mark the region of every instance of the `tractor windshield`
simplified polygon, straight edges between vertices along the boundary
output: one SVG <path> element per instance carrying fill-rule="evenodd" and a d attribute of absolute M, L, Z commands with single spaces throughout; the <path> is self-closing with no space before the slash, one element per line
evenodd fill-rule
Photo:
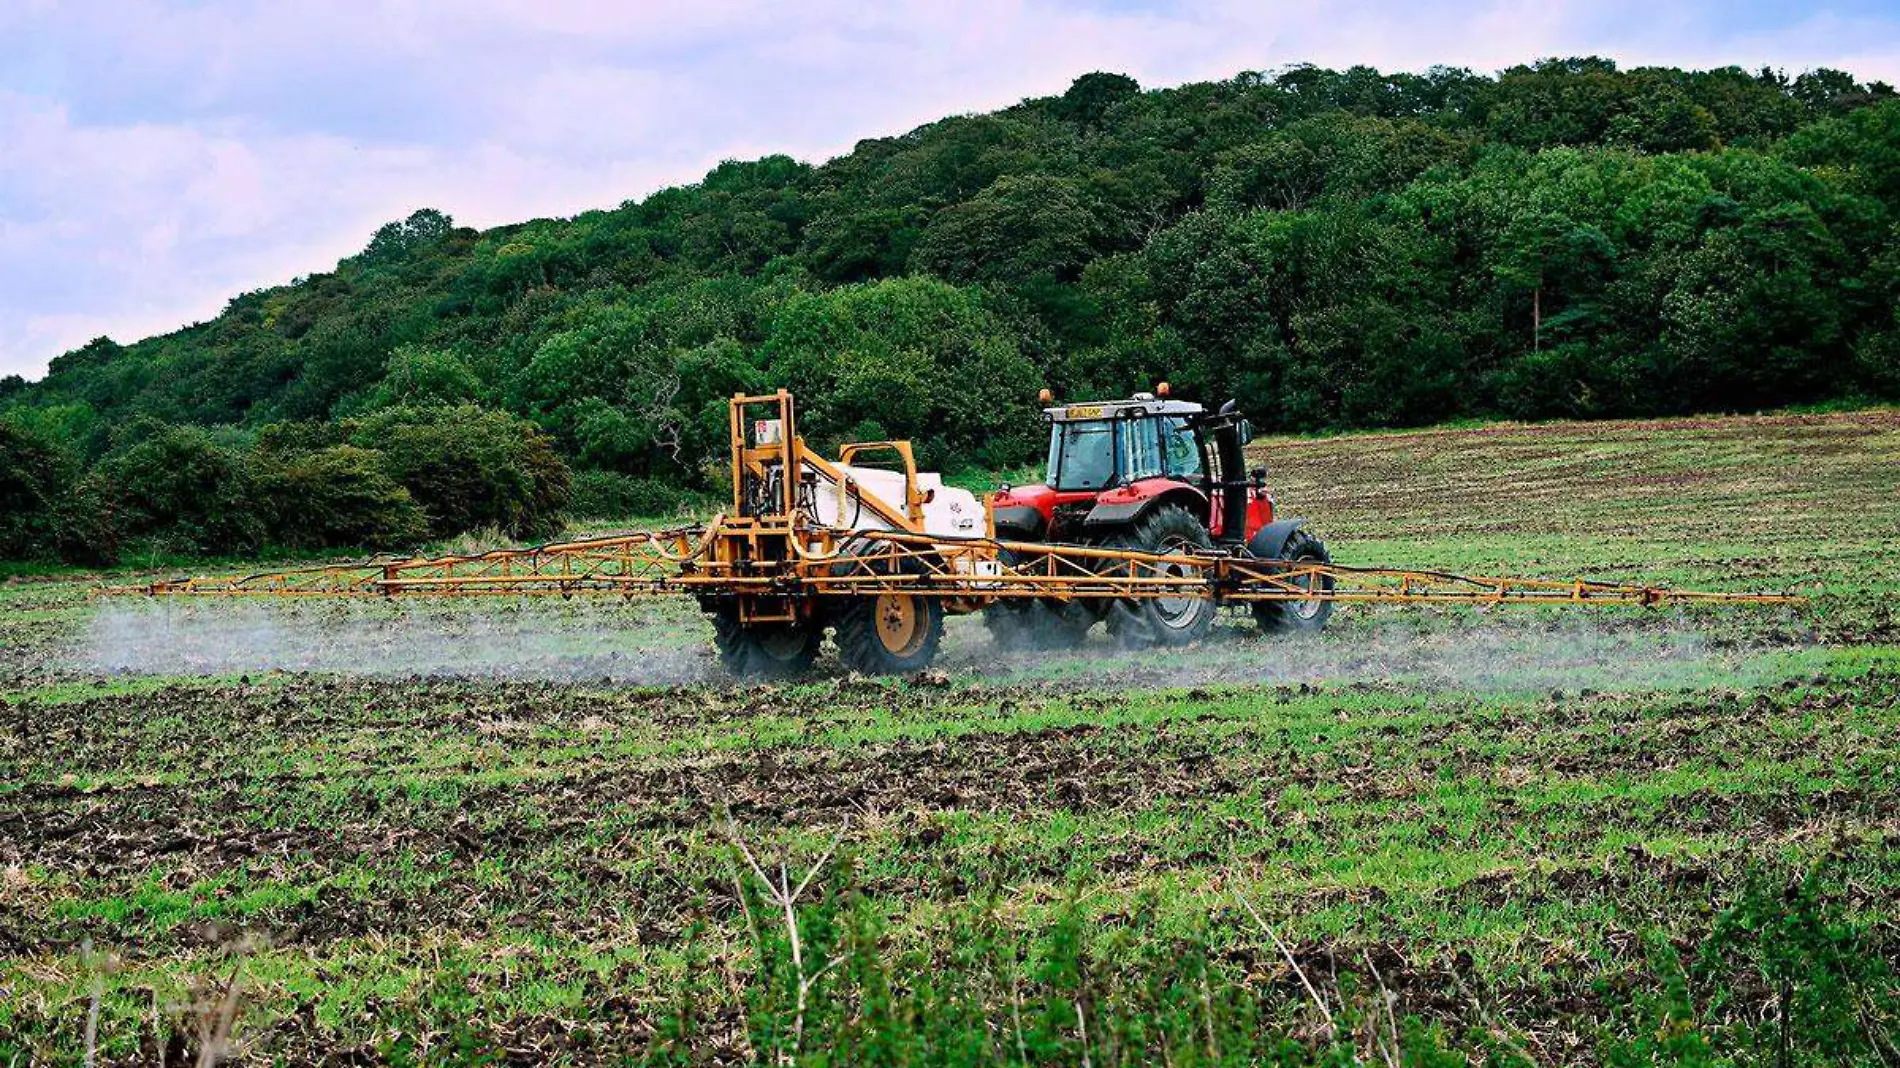
<path fill-rule="evenodd" d="M 1115 474 L 1114 422 L 1103 420 L 1084 422 L 1058 422 L 1053 425 L 1048 465 L 1047 484 L 1053 488 L 1065 490 L 1098 489 L 1111 483 Z"/>

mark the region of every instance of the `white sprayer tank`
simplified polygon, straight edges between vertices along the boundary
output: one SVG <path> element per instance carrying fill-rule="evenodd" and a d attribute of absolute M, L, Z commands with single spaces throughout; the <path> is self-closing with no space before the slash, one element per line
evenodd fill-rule
<path fill-rule="evenodd" d="M 972 492 L 944 485 L 938 473 L 918 472 L 916 485 L 926 499 L 923 505 L 924 533 L 949 538 L 983 537 L 986 532 L 983 507 Z M 863 505 L 834 481 L 820 473 L 813 494 L 818 521 L 824 526 L 855 530 L 886 530 L 894 528 L 871 508 Z M 905 477 L 902 472 L 849 464 L 840 468 L 864 495 L 873 497 L 900 516 L 905 511 Z"/>

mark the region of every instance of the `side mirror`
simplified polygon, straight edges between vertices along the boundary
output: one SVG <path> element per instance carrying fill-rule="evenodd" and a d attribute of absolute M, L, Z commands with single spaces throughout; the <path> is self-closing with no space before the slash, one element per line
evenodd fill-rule
<path fill-rule="evenodd" d="M 1238 423 L 1238 431 L 1240 443 L 1244 445 L 1250 443 L 1254 437 L 1254 431 L 1250 421 L 1243 418 Z"/>

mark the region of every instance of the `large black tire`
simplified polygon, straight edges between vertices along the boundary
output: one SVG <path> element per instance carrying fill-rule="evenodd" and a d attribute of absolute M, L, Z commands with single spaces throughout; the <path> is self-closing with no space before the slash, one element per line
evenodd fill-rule
<path fill-rule="evenodd" d="M 944 630 L 943 606 L 940 599 L 893 591 L 851 597 L 836 616 L 834 634 L 841 659 L 848 668 L 866 675 L 897 675 L 917 672 L 927 668 L 936 655 Z M 899 574 L 924 570 L 916 560 L 896 558 L 891 547 L 867 539 L 844 550 L 859 561 L 835 568 L 837 574 Z"/>
<path fill-rule="evenodd" d="M 1124 648 L 1170 647 L 1185 645 L 1205 637 L 1212 626 L 1219 608 L 1214 600 L 1201 592 L 1183 592 L 1180 596 L 1131 598 L 1115 601 L 1108 612 L 1108 633 Z M 1212 540 L 1205 526 L 1183 507 L 1162 504 L 1123 534 L 1107 542 L 1107 546 L 1149 553 L 1171 553 L 1179 551 L 1203 551 L 1209 548 Z M 1195 568 L 1172 565 L 1141 568 L 1143 573 L 1185 577 L 1199 573 Z"/>
<path fill-rule="evenodd" d="M 773 679 L 789 678 L 804 674 L 816 659 L 822 642 L 822 629 L 816 626 L 791 623 L 745 623 L 740 620 L 737 604 L 720 603 L 708 610 L 720 661 L 727 672 L 738 678 Z"/>
<path fill-rule="evenodd" d="M 1083 643 L 1098 617 L 1083 602 L 1015 597 L 999 599 L 983 610 L 983 621 L 995 645 L 1006 650 L 1053 651 L 1073 649 Z M 1007 566 L 1017 563 L 1017 553 L 1004 549 L 999 551 L 999 560 Z"/>
<path fill-rule="evenodd" d="M 1327 600 L 1296 601 L 1256 601 L 1252 607 L 1254 617 L 1261 630 L 1268 633 L 1318 632 L 1326 626 L 1334 607 L 1334 602 Z M 1303 529 L 1292 532 L 1278 559 L 1295 562 L 1330 563 L 1331 558 L 1323 542 Z M 1316 583 L 1309 579 L 1306 586 L 1330 592 L 1334 584 L 1330 577 L 1320 576 Z"/>
<path fill-rule="evenodd" d="M 835 634 L 841 660 L 852 669 L 866 675 L 896 675 L 913 673 L 927 668 L 936 654 L 944 629 L 943 607 L 940 599 L 903 593 L 885 593 L 853 598 L 838 617 Z"/>

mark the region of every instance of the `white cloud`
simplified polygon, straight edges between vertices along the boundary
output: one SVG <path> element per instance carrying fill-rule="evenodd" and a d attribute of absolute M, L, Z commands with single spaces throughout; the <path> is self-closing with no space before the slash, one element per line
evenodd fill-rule
<path fill-rule="evenodd" d="M 627 192 L 694 177 L 693 168 L 622 161 L 578 171 L 547 155 L 521 153 L 502 143 L 480 143 L 455 152 L 432 147 L 362 147 L 329 135 L 258 135 L 181 125 L 81 126 L 60 110 L 15 96 L 0 96 L 0 144 L 6 145 L 0 183 L 0 373 L 38 374 L 50 357 L 105 332 L 125 341 L 209 318 L 237 293 L 321 269 L 360 249 L 378 224 L 428 204 L 483 223 L 618 202 Z"/>
<path fill-rule="evenodd" d="M 1012 0 L 762 3 L 733 0 L 368 0 L 324 5 L 136 0 L 114 5 L 19 3 L 0 5 L 0 372 L 39 374 L 48 358 L 103 332 L 127 340 L 214 315 L 232 294 L 321 269 L 361 247 L 376 225 L 428 204 L 477 226 L 607 206 L 701 174 L 720 159 L 782 151 L 814 160 L 948 114 L 984 110 L 1062 89 L 1075 75 L 1097 69 L 1124 71 L 1153 86 L 1302 62 L 1415 70 L 1439 62 L 1488 70 L 1544 55 L 1599 52 L 1638 62 L 1830 65 L 1900 81 L 1900 47 L 1892 23 L 1815 14 L 1771 34 L 1730 31 L 1720 8 L 1507 0 L 1459 5 L 1223 0 L 1090 7 L 1082 0 Z"/>

